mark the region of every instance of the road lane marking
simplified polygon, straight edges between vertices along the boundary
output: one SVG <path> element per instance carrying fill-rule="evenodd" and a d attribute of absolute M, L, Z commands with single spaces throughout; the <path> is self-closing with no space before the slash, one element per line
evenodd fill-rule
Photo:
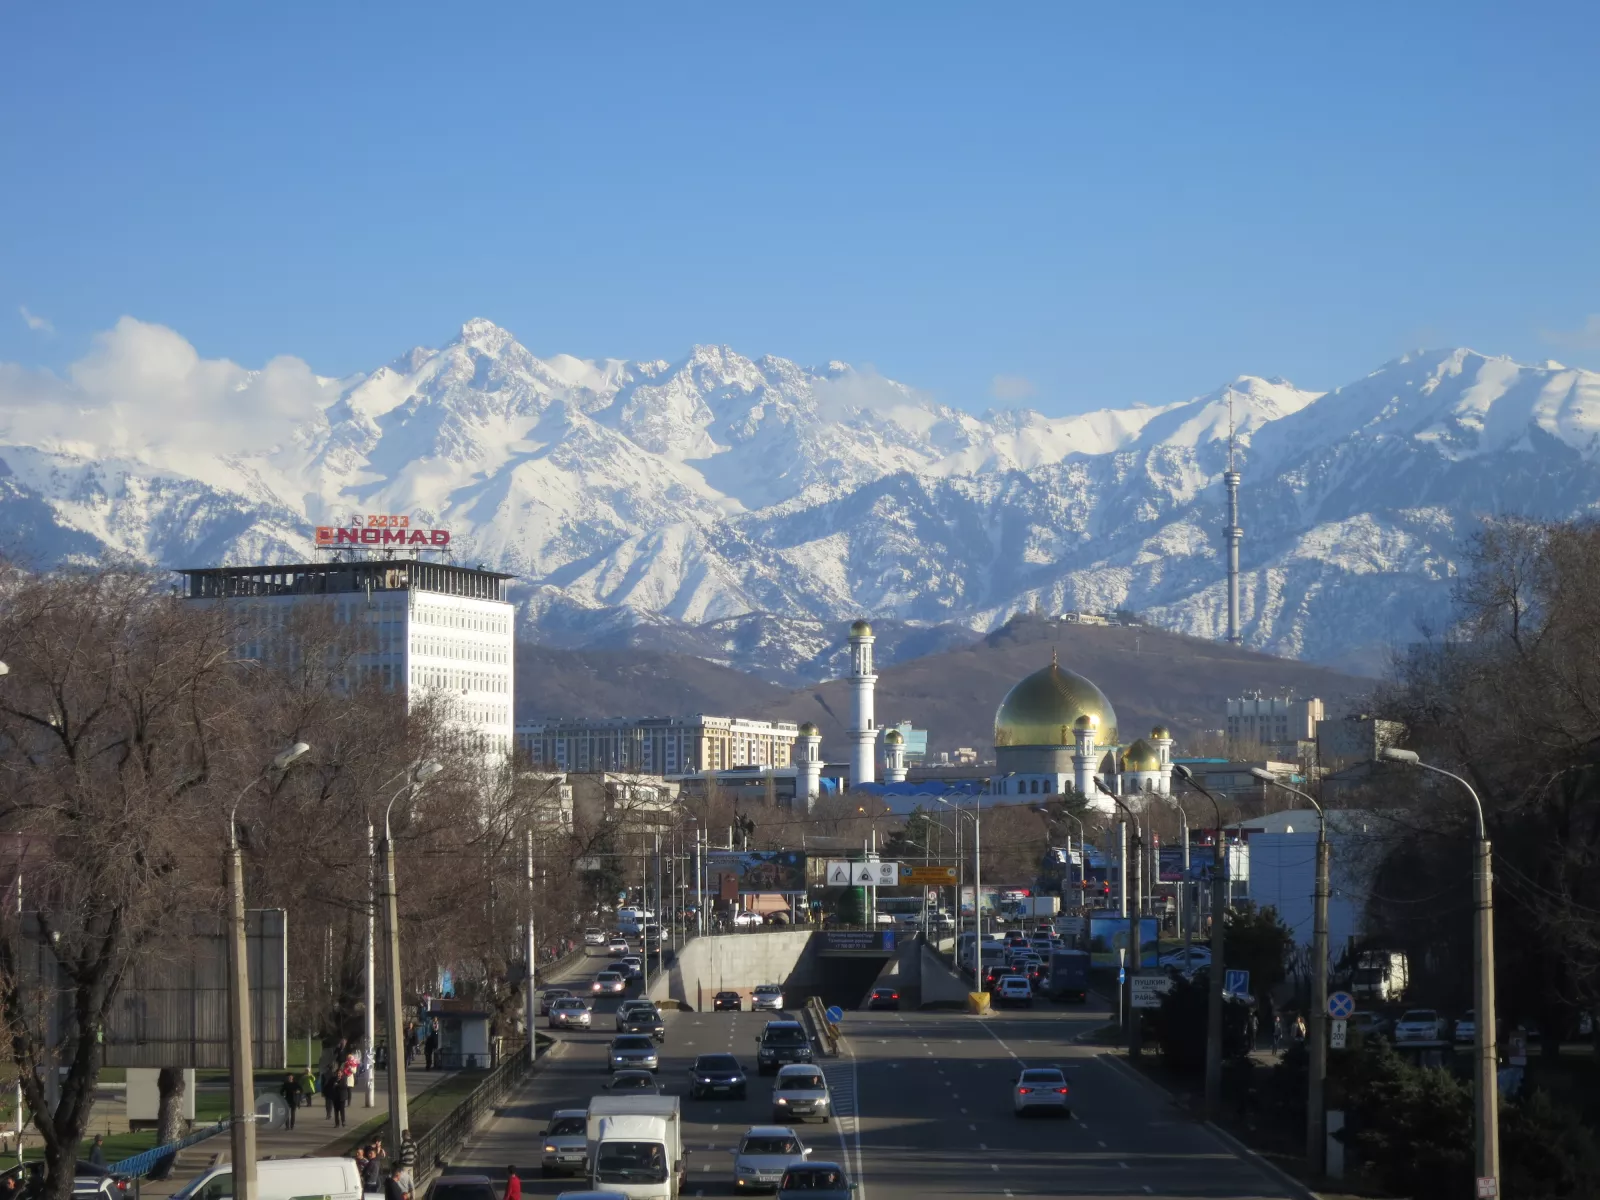
<path fill-rule="evenodd" d="M 1148 1194 L 1153 1194 L 1153 1188 L 1149 1185 L 1142 1185 L 1142 1190 Z"/>
<path fill-rule="evenodd" d="M 1124 1161 L 1119 1161 L 1118 1164 L 1121 1169 L 1127 1170 L 1129 1169 L 1128 1164 Z"/>
<path fill-rule="evenodd" d="M 991 1170 L 997 1173 L 1000 1169 L 998 1164 L 991 1163 L 990 1166 Z"/>
<path fill-rule="evenodd" d="M 977 1127 L 976 1124 L 969 1123 L 969 1131 L 976 1131 Z"/>
<path fill-rule="evenodd" d="M 1107 1148 L 1107 1143 L 1102 1140 L 1097 1141 L 1097 1145 L 1101 1148 Z"/>
<path fill-rule="evenodd" d="M 982 1151 L 986 1151 L 988 1148 L 985 1143 L 979 1142 L 978 1148 Z"/>

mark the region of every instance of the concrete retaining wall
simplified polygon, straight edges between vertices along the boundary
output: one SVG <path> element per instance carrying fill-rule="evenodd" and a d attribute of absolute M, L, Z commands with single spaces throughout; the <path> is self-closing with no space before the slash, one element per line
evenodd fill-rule
<path fill-rule="evenodd" d="M 652 980 L 650 995 L 656 999 L 672 999 L 693 1010 L 709 1009 L 713 995 L 720 990 L 735 990 L 748 998 L 751 989 L 759 984 L 776 983 L 788 988 L 806 989 L 818 986 L 818 961 L 810 930 L 787 930 L 770 932 L 709 936 L 692 939 L 684 946 L 664 976 Z"/>
<path fill-rule="evenodd" d="M 966 979 L 947 965 L 926 946 L 920 948 L 920 995 L 919 1008 L 966 1008 L 967 997 L 972 988 Z"/>

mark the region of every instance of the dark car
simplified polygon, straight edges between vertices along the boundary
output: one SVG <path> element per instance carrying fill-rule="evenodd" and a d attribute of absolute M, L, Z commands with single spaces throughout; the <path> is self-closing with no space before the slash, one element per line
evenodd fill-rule
<path fill-rule="evenodd" d="M 623 1021 L 623 1032 L 633 1034 L 647 1034 L 653 1037 L 658 1043 L 664 1041 L 665 1027 L 661 1013 L 653 1007 L 640 1006 L 631 1010 Z"/>
<path fill-rule="evenodd" d="M 770 1021 L 757 1038 L 758 1054 L 758 1073 L 764 1075 L 775 1073 L 779 1067 L 788 1063 L 808 1063 L 813 1061 L 813 1053 L 804 1026 L 793 1020 Z"/>
<path fill-rule="evenodd" d="M 742 1011 L 742 996 L 738 992 L 725 990 L 715 994 L 713 1001 L 713 1011 Z"/>
<path fill-rule="evenodd" d="M 106 1167 L 83 1160 L 76 1160 L 72 1192 L 76 1200 L 116 1200 L 137 1194 L 137 1189 L 128 1177 L 114 1174 Z M 0 1188 L 11 1191 L 2 1181 L 17 1180 L 17 1194 L 26 1197 L 37 1195 L 43 1184 L 44 1161 L 39 1159 L 17 1165 L 0 1174 Z"/>
<path fill-rule="evenodd" d="M 778 1186 L 777 1200 L 852 1200 L 855 1190 L 844 1168 L 838 1164 L 829 1162 L 811 1162 L 788 1166 Z"/>
<path fill-rule="evenodd" d="M 1015 973 L 1009 967 L 995 964 L 985 967 L 982 986 L 983 990 L 992 992 L 1001 978 Z"/>
<path fill-rule="evenodd" d="M 426 1200 L 499 1200 L 497 1190 L 489 1178 L 482 1174 L 442 1175 L 430 1185 L 426 1194 Z"/>
<path fill-rule="evenodd" d="M 878 986 L 873 988 L 868 1000 L 868 1008 L 875 1010 L 886 1009 L 897 1010 L 900 1005 L 900 998 L 898 990 L 891 986 Z"/>
<path fill-rule="evenodd" d="M 691 1098 L 702 1098 L 720 1094 L 743 1100 L 747 1090 L 747 1077 L 733 1054 L 700 1054 L 689 1068 Z"/>

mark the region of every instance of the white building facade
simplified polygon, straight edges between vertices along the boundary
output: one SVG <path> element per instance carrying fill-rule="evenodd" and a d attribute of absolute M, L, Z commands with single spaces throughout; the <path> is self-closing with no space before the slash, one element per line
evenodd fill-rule
<path fill-rule="evenodd" d="M 1314 739 L 1317 734 L 1317 723 L 1324 719 L 1324 704 L 1319 698 L 1299 699 L 1264 697 L 1259 694 L 1226 701 L 1226 735 L 1230 744 L 1255 743 L 1265 746 L 1281 746 Z"/>
<path fill-rule="evenodd" d="M 601 771 L 672 775 L 746 767 L 790 767 L 799 728 L 797 724 L 698 714 L 690 716 L 590 719 L 555 719 L 520 723 L 516 729 L 516 744 L 534 767 L 562 771 Z"/>
<path fill-rule="evenodd" d="M 468 747 L 507 757 L 514 747 L 514 609 L 505 597 L 506 574 L 412 559 L 368 560 L 275 566 L 184 569 L 190 601 L 241 606 L 246 624 L 245 655 L 260 658 L 294 634 L 294 613 L 326 612 L 335 623 L 358 632 L 355 684 L 370 683 L 403 694 L 412 708 L 425 700 L 442 705 L 447 720 Z"/>

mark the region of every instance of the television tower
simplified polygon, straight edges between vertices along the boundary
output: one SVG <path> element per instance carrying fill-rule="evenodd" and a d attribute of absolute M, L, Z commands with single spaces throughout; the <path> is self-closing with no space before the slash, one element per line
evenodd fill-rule
<path fill-rule="evenodd" d="M 1234 391 L 1230 383 L 1228 391 L 1229 427 L 1227 469 L 1223 477 L 1228 496 L 1228 523 L 1224 531 L 1227 547 L 1228 643 L 1235 645 L 1242 644 L 1239 617 L 1240 592 L 1239 587 L 1239 547 L 1243 532 L 1239 522 L 1238 496 L 1241 474 L 1235 467 Z"/>

